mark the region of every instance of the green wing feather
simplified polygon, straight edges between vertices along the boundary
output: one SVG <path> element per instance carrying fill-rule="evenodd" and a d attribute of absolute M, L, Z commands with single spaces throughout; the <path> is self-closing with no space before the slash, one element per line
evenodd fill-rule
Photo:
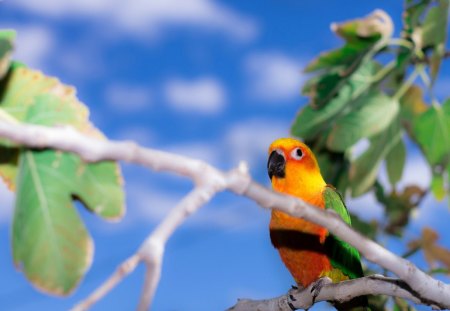
<path fill-rule="evenodd" d="M 332 267 L 340 270 L 351 279 L 363 277 L 363 273 L 359 253 L 356 249 L 349 244 L 330 234 L 325 241 L 325 247 L 331 262 Z M 351 226 L 351 219 L 344 202 L 339 193 L 331 186 L 327 185 L 323 193 L 325 204 L 325 208 L 334 210 L 344 221 L 346 223 Z"/>

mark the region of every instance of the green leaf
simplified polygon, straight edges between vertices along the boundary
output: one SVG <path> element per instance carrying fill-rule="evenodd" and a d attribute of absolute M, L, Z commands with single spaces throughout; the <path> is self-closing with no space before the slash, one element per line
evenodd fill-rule
<path fill-rule="evenodd" d="M 363 18 L 345 22 L 332 24 L 332 30 L 347 42 L 343 47 L 319 54 L 319 57 L 310 62 L 305 69 L 306 73 L 341 66 L 343 67 L 340 73 L 341 77 L 352 73 L 358 66 L 365 56 L 383 36 L 391 36 L 390 32 L 386 27 L 385 21 L 380 18 L 379 12 L 375 12 Z"/>
<path fill-rule="evenodd" d="M 385 157 L 401 138 L 401 131 L 398 122 L 393 122 L 386 130 L 371 139 L 371 143 L 368 149 L 358 158 L 352 162 L 349 174 L 351 193 L 353 197 L 357 197 L 367 192 L 370 188 L 375 183 L 380 165 Z"/>
<path fill-rule="evenodd" d="M 10 62 L 10 58 L 13 48 L 13 44 L 16 35 L 14 31 L 10 30 L 1 30 L 0 33 L 0 79 L 2 79 L 8 70 Z"/>
<path fill-rule="evenodd" d="M 406 8 L 404 12 L 403 17 L 404 31 L 410 36 L 414 32 L 416 28 L 420 26 L 421 18 L 424 13 L 428 7 L 432 0 L 419 1 L 411 0 L 406 0 Z"/>
<path fill-rule="evenodd" d="M 374 91 L 359 98 L 355 104 L 358 107 L 337 120 L 332 129 L 331 133 L 328 137 L 327 144 L 328 148 L 335 151 L 344 151 L 358 142 L 362 138 L 369 138 L 377 134 L 386 129 L 396 116 L 399 110 L 399 105 L 397 101 L 382 93 Z"/>
<path fill-rule="evenodd" d="M 12 237 L 14 261 L 36 287 L 46 292 L 64 296 L 74 289 L 89 266 L 93 255 L 92 241 L 73 205 L 73 200 L 79 200 L 90 210 L 107 219 L 118 219 L 124 214 L 124 197 L 120 169 L 116 163 L 108 161 L 97 163 L 84 163 L 77 155 L 48 149 L 44 150 L 8 148 L 3 147 L 10 152 L 5 154 L 5 161 L 0 164 L 0 174 L 9 181 L 12 188 L 17 187 L 17 197 L 13 222 Z M 96 137 L 103 136 L 88 120 L 88 109 L 76 99 L 73 88 L 65 86 L 55 79 L 47 77 L 38 72 L 19 66 L 13 66 L 7 82 L 7 87 L 0 106 L 4 112 L 23 122 L 47 126 L 70 125 L 84 133 Z M 17 155 L 20 159 L 17 165 Z"/>
<path fill-rule="evenodd" d="M 435 198 L 439 201 L 440 201 L 445 197 L 446 193 L 445 187 L 444 184 L 444 178 L 443 174 L 433 173 L 432 177 L 431 186 L 431 190 Z"/>
<path fill-rule="evenodd" d="M 75 209 L 72 205 L 71 190 L 77 184 L 72 178 L 76 169 L 76 163 L 71 161 L 69 157 L 60 155 L 50 150 L 44 151 L 23 151 L 20 158 L 20 172 L 17 182 L 17 199 L 15 209 L 12 233 L 13 251 L 14 262 L 19 269 L 23 270 L 30 281 L 39 289 L 52 294 L 63 295 L 70 293 L 78 283 L 92 261 L 93 244 Z M 58 169 L 54 169 L 54 163 L 58 163 Z"/>
<path fill-rule="evenodd" d="M 406 148 L 403 139 L 400 139 L 398 142 L 386 156 L 386 167 L 389 180 L 391 185 L 395 185 L 401 179 L 406 159 Z"/>
<path fill-rule="evenodd" d="M 422 27 L 420 31 L 421 35 L 421 47 L 425 48 L 445 43 L 447 32 L 447 24 L 449 4 L 449 0 L 439 0 L 437 6 L 434 6 L 429 9 L 424 19 Z"/>
<path fill-rule="evenodd" d="M 324 129 L 330 126 L 333 119 L 350 103 L 362 93 L 367 90 L 371 83 L 370 79 L 379 67 L 377 63 L 373 62 L 367 62 L 360 67 L 344 84 L 335 97 L 329 101 L 327 105 L 320 109 L 315 109 L 310 105 L 305 106 L 298 115 L 292 127 L 291 131 L 293 135 L 306 139 L 310 139 L 314 137 Z"/>
<path fill-rule="evenodd" d="M 441 165 L 447 163 L 450 152 L 450 100 L 447 100 L 442 106 L 434 105 L 430 107 L 415 120 L 413 124 L 413 133 L 415 138 L 420 145 L 428 161 L 432 165 Z"/>
<path fill-rule="evenodd" d="M 433 47 L 433 52 L 430 61 L 430 72 L 433 83 L 437 76 L 443 58 L 445 54 L 445 49 L 447 34 L 447 29 L 449 9 L 449 0 L 438 0 L 438 5 L 430 8 L 425 17 L 421 31 L 421 47 L 424 48 Z"/>

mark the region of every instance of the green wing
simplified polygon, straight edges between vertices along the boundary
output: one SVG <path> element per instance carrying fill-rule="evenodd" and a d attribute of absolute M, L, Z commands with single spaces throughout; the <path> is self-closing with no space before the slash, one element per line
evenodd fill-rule
<path fill-rule="evenodd" d="M 340 270 L 351 279 L 362 277 L 363 275 L 359 252 L 349 244 L 330 234 L 325 241 L 325 247 L 333 268 L 336 268 Z M 351 226 L 351 219 L 344 202 L 339 193 L 331 186 L 327 185 L 323 193 L 325 204 L 325 208 L 334 210 L 344 221 L 346 223 Z"/>

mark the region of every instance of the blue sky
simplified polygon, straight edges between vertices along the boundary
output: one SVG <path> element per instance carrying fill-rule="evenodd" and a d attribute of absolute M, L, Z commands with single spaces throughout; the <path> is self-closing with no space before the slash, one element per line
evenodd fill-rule
<path fill-rule="evenodd" d="M 145 146 L 162 149 L 203 159 L 222 169 L 231 169 L 242 159 L 249 163 L 252 176 L 259 182 L 269 185 L 265 169 L 267 145 L 275 138 L 287 135 L 295 114 L 307 100 L 298 94 L 305 77 L 300 71 L 306 63 L 321 51 L 337 47 L 342 42 L 330 32 L 330 23 L 366 15 L 380 7 L 392 16 L 399 31 L 402 1 L 374 1 L 254 0 L 242 1 L 182 0 L 78 1 L 44 0 L 40 1 L 4 0 L 0 3 L 0 27 L 17 29 L 18 35 L 15 57 L 31 67 L 60 78 L 65 83 L 76 86 L 78 97 L 90 108 L 92 121 L 110 138 L 135 140 Z M 246 199 L 223 192 L 176 232 L 167 245 L 161 282 L 153 306 L 153 310 L 222 310 L 234 304 L 237 298 L 268 298 L 285 293 L 293 281 L 270 244 L 267 227 L 270 214 Z M 127 214 L 121 223 L 107 223 L 80 209 L 95 242 L 96 250 L 93 264 L 78 290 L 69 298 L 54 298 L 37 293 L 12 264 L 9 235 L 13 196 L 1 188 L 0 230 L 0 310 L 64 310 L 85 297 L 111 273 L 117 265 L 135 251 L 148 233 L 192 186 L 190 181 L 170 174 L 150 172 L 133 165 L 123 164 L 127 195 Z M 425 224 L 431 224 L 441 231 L 441 244 L 450 248 L 447 203 L 428 198 L 406 231 L 406 239 L 416 238 Z M 92 310 L 129 310 L 136 306 L 143 279 L 141 267 Z M 410 148 L 413 155 L 408 161 L 404 185 L 414 181 L 426 186 L 430 177 L 422 158 Z M 366 219 L 381 217 L 381 210 L 370 195 L 348 203 L 349 207 Z M 450 68 L 445 64 L 436 92 L 441 98 L 445 95 L 445 85 L 450 79 Z M 383 242 L 401 254 L 405 246 L 386 238 Z M 414 257 L 419 265 L 424 265 L 422 255 Z M 326 309 L 321 303 L 314 310 Z"/>

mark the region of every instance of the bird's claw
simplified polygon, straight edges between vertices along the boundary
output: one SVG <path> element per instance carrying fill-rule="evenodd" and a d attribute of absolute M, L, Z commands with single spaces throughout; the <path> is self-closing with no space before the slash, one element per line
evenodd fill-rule
<path fill-rule="evenodd" d="M 332 283 L 332 280 L 328 277 L 322 277 L 313 283 L 313 284 L 310 291 L 312 295 L 312 301 L 314 305 L 315 301 L 315 300 L 320 293 L 321 289 L 326 285 Z"/>
<path fill-rule="evenodd" d="M 298 309 L 294 306 L 294 302 L 298 300 L 295 297 L 295 293 L 302 289 L 295 285 L 292 285 L 290 290 L 289 290 L 287 303 L 291 310 L 294 311 Z"/>

